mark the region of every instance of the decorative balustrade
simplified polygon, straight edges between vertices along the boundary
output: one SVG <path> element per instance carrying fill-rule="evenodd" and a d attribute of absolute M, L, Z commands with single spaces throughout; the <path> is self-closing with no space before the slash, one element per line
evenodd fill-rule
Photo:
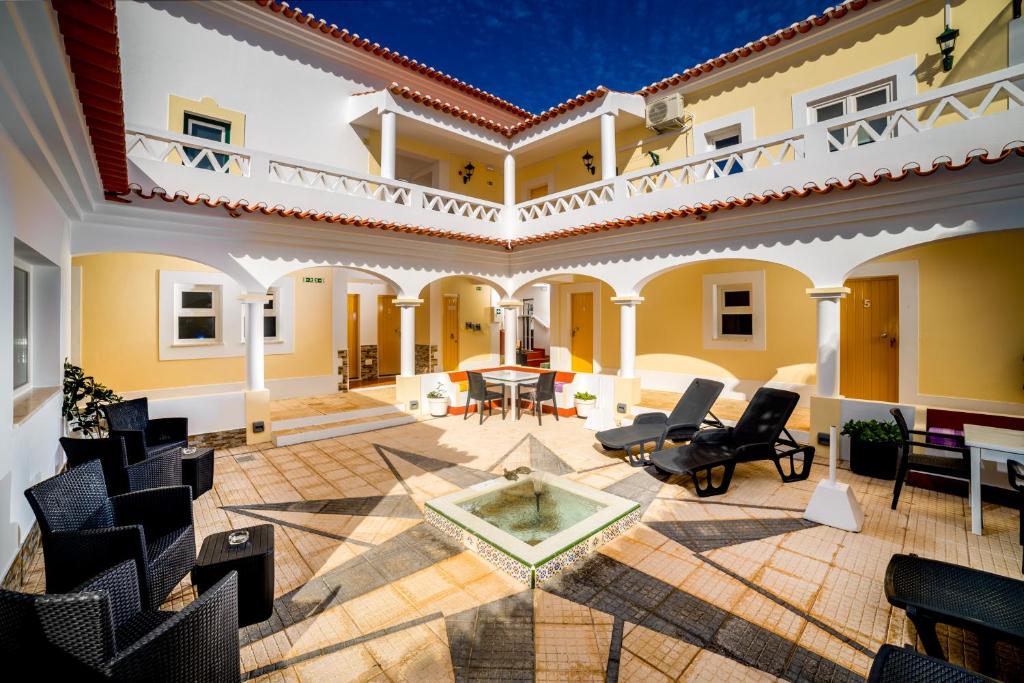
<path fill-rule="evenodd" d="M 323 190 L 360 198 L 371 199 L 393 204 L 411 205 L 412 190 L 408 185 L 376 177 L 332 171 L 321 170 L 281 161 L 270 161 L 269 167 L 270 179 L 276 182 L 318 190 Z"/>
<path fill-rule="evenodd" d="M 500 220 L 503 207 L 498 204 L 445 192 L 431 189 L 423 189 L 422 194 L 423 200 L 421 208 L 451 215 L 462 216 L 496 224 Z"/>
<path fill-rule="evenodd" d="M 615 200 L 614 184 L 610 182 L 600 182 L 523 203 L 517 205 L 519 221 L 525 221 L 562 214 L 577 209 L 610 203 Z"/>
<path fill-rule="evenodd" d="M 127 156 L 169 163 L 174 165 L 248 177 L 251 171 L 251 157 L 243 149 L 194 137 L 167 133 L 128 131 L 126 135 L 126 148 Z"/>

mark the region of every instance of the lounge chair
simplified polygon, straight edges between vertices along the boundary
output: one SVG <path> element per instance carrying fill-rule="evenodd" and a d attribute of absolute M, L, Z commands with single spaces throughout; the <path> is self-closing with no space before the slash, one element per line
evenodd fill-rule
<path fill-rule="evenodd" d="M 669 474 L 690 475 L 698 495 L 702 497 L 724 494 L 727 490 L 737 463 L 768 460 L 773 462 L 783 482 L 787 483 L 808 479 L 815 448 L 797 443 L 785 426 L 799 400 L 799 395 L 793 392 L 773 388 L 761 387 L 757 392 L 734 427 L 698 431 L 688 445 L 657 451 L 651 455 L 651 462 L 660 470 Z M 722 469 L 720 484 L 714 484 L 714 474 L 717 467 Z M 802 463 L 799 468 L 793 456 L 803 453 Z M 788 458 L 788 467 L 784 470 L 781 462 Z"/>
<path fill-rule="evenodd" d="M 724 387 L 723 383 L 711 380 L 697 378 L 692 381 L 669 415 L 659 412 L 644 413 L 637 416 L 632 425 L 597 432 L 596 438 L 606 450 L 624 450 L 632 466 L 643 466 L 651 462 L 645 457 L 644 448 L 645 443 L 655 443 L 654 450 L 662 450 L 666 439 L 676 442 L 689 441 L 702 425 L 725 427 L 712 413 L 711 409 Z M 634 454 L 632 449 L 639 446 L 639 452 Z"/>
<path fill-rule="evenodd" d="M 929 655 L 946 660 L 942 646 L 936 634 L 936 624 L 943 623 L 978 633 L 980 643 L 991 645 L 995 640 L 1024 645 L 1024 581 L 953 564 L 904 554 L 894 554 L 887 567 L 884 584 L 885 594 L 890 604 L 906 611 Z"/>
<path fill-rule="evenodd" d="M 994 680 L 938 659 L 927 656 L 908 648 L 902 648 L 886 643 L 878 650 L 867 678 L 867 683 L 905 683 L 917 681 L 940 681 L 944 683 L 995 683 Z"/>

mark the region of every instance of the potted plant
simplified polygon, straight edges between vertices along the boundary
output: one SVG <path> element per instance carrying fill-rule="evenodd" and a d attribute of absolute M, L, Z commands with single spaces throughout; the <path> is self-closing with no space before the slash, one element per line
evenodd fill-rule
<path fill-rule="evenodd" d="M 100 409 L 103 405 L 123 401 L 122 397 L 84 373 L 83 369 L 65 360 L 64 367 L 62 412 L 69 435 L 79 435 L 85 438 L 95 438 L 103 435 L 103 425 Z"/>
<path fill-rule="evenodd" d="M 850 436 L 850 468 L 854 473 L 871 477 L 890 480 L 895 479 L 902 438 L 898 426 L 893 422 L 884 422 L 873 419 L 869 420 L 849 420 L 843 426 L 841 434 Z"/>
<path fill-rule="evenodd" d="M 442 384 L 439 382 L 436 388 L 427 393 L 427 398 L 429 409 L 430 416 L 439 417 L 446 416 L 448 412 L 448 397 Z"/>
<path fill-rule="evenodd" d="M 583 391 L 575 393 L 574 398 L 575 408 L 577 416 L 581 418 L 587 418 L 593 410 L 596 403 L 596 395 Z"/>

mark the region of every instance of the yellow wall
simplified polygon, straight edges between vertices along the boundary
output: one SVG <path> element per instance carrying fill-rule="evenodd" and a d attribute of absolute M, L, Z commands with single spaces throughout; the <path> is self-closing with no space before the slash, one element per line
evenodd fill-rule
<path fill-rule="evenodd" d="M 855 13 L 842 21 L 855 22 L 857 27 L 839 38 L 792 53 L 760 69 L 684 94 L 685 109 L 698 124 L 754 108 L 756 138 L 770 136 L 792 129 L 792 96 L 915 54 L 919 66 L 915 74 L 919 93 L 1007 67 L 1008 45 L 1007 26 L 1010 16 L 1010 0 L 953 0 L 952 25 L 959 30 L 952 72 L 943 72 L 936 37 L 943 29 L 943 0 L 923 0 L 904 10 L 876 22 L 864 22 Z M 596 128 L 592 141 L 577 148 L 558 152 L 550 158 L 517 170 L 517 186 L 522 187 L 547 174 L 554 173 L 554 191 L 561 191 L 601 179 L 586 172 L 580 158 L 587 147 L 595 157 L 595 163 L 600 169 L 600 145 Z M 703 151 L 705 142 L 686 134 L 668 135 L 616 155 L 620 174 L 652 166 L 648 151 L 655 151 L 663 164 Z M 617 134 L 617 147 L 626 147 L 656 135 L 640 125 Z M 993 112 L 1005 107 L 1005 100 L 992 107 Z M 945 116 L 938 122 L 958 120 Z M 901 99 L 911 94 L 897 93 Z M 661 92 L 650 99 L 665 96 Z"/>
<path fill-rule="evenodd" d="M 816 380 L 816 312 L 814 303 L 804 291 L 812 285 L 810 280 L 795 270 L 764 262 L 745 260 L 724 260 L 685 266 L 668 272 L 652 280 L 640 293 L 646 301 L 637 308 L 637 369 L 694 374 L 713 378 L 720 377 L 812 385 Z M 751 270 L 765 270 L 766 351 L 707 349 L 703 348 L 703 276 L 707 274 Z"/>
<path fill-rule="evenodd" d="M 126 391 L 239 382 L 245 378 L 244 357 L 159 361 L 159 270 L 216 272 L 212 268 L 181 258 L 131 253 L 115 253 L 75 257 L 71 264 L 82 267 L 82 365 L 89 374 L 118 391 Z M 265 372 L 268 379 L 325 375 L 331 374 L 331 268 L 315 268 L 295 272 L 294 353 L 266 356 Z M 305 284 L 300 279 L 306 275 L 325 278 L 323 284 Z"/>
<path fill-rule="evenodd" d="M 1020 259 L 1024 252 L 1024 229 L 944 240 L 883 257 L 880 261 L 917 261 L 919 272 L 919 394 L 957 397 L 991 401 L 1024 403 L 1024 303 L 1024 272 Z"/>
<path fill-rule="evenodd" d="M 396 145 L 398 152 L 406 152 L 422 157 L 448 162 L 448 191 L 458 194 L 499 203 L 503 203 L 503 184 L 501 168 L 498 164 L 491 164 L 494 170 L 488 171 L 486 162 L 416 140 L 399 136 Z M 368 174 L 380 176 L 380 132 L 375 130 L 367 131 L 365 138 L 369 153 Z M 460 171 L 469 161 L 476 167 L 473 175 L 468 183 L 463 183 Z"/>
<path fill-rule="evenodd" d="M 460 365 L 464 363 L 477 364 L 491 362 L 492 329 L 490 311 L 492 296 L 492 288 L 488 285 L 463 277 L 449 277 L 440 280 L 440 293 L 442 297 L 446 294 L 458 294 L 460 315 L 459 326 L 459 337 Z M 467 322 L 477 323 L 481 325 L 481 331 L 471 331 L 464 328 Z M 443 356 L 443 328 L 440 335 L 442 345 L 438 350 L 439 361 Z M 424 290 L 423 296 L 428 295 L 429 288 Z M 443 312 L 441 323 L 443 327 Z"/>

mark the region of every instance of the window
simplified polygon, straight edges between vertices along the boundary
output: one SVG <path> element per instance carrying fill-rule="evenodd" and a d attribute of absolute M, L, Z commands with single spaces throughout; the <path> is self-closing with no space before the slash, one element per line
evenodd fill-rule
<path fill-rule="evenodd" d="M 269 300 L 265 302 L 263 307 L 264 311 L 263 323 L 264 337 L 266 341 L 279 341 L 279 321 L 280 293 L 279 288 L 275 287 L 268 290 Z M 243 305 L 242 310 L 242 332 L 244 341 L 247 328 L 246 313 L 248 307 Z"/>
<path fill-rule="evenodd" d="M 708 147 L 715 150 L 724 150 L 741 144 L 741 133 L 739 129 L 735 127 L 730 128 L 707 134 Z M 744 169 L 742 165 L 733 159 L 730 169 L 726 173 L 726 168 L 729 164 L 731 157 L 721 159 L 713 161 L 720 172 L 716 174 L 713 171 L 709 178 L 717 177 L 742 173 Z M 741 159 L 743 155 L 738 155 Z"/>
<path fill-rule="evenodd" d="M 881 84 L 875 84 L 862 89 L 831 98 L 811 105 L 812 115 L 812 123 L 821 123 L 850 114 L 886 104 L 893 99 L 893 83 L 889 81 Z M 878 134 L 883 133 L 889 121 L 889 117 L 881 116 L 866 122 Z M 845 146 L 848 135 L 853 133 L 852 125 L 849 129 L 841 128 L 830 131 L 835 140 Z M 855 145 L 869 144 L 874 141 L 868 133 L 857 127 Z M 831 140 L 829 143 L 830 151 L 835 151 L 839 148 Z"/>
<path fill-rule="evenodd" d="M 16 265 L 13 270 L 14 281 L 13 288 L 13 390 L 28 386 L 30 379 L 29 350 L 30 292 L 30 273 L 28 269 Z"/>
<path fill-rule="evenodd" d="M 716 334 L 717 338 L 738 337 L 747 340 L 753 333 L 753 309 L 751 305 L 752 293 L 752 284 L 739 284 L 737 285 L 724 285 L 717 287 L 718 293 L 717 327 Z"/>
<path fill-rule="evenodd" d="M 704 349 L 727 349 L 761 351 L 765 350 L 765 278 L 764 271 L 710 273 L 703 276 L 704 307 L 703 314 L 703 335 Z"/>
<path fill-rule="evenodd" d="M 180 285 L 176 290 L 174 318 L 174 344 L 179 345 L 189 345 L 219 343 L 221 338 L 220 320 L 221 298 L 221 286 L 196 284 L 196 285 Z"/>
<path fill-rule="evenodd" d="M 230 123 L 200 116 L 189 112 L 184 112 L 183 131 L 187 135 L 226 144 L 230 144 L 230 137 L 231 127 Z M 185 146 L 184 150 L 189 160 L 194 161 L 200 154 L 202 149 Z M 194 167 L 209 170 L 216 170 L 208 157 L 204 156 Z M 222 154 L 215 154 L 218 164 L 224 167 L 228 160 L 228 155 Z"/>

